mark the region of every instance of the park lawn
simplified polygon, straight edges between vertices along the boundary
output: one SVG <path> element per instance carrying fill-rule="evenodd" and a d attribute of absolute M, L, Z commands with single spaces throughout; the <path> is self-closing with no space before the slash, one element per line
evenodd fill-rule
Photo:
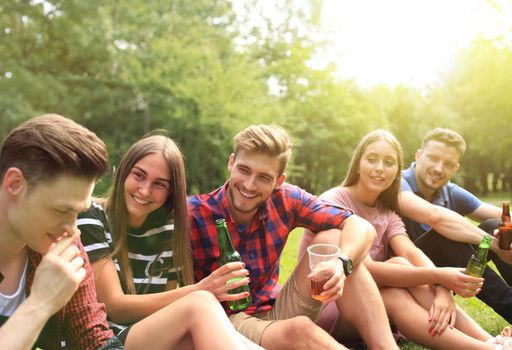
<path fill-rule="evenodd" d="M 492 335 L 498 334 L 507 324 L 505 320 L 477 298 L 464 299 L 458 296 L 455 296 L 457 304 L 479 323 L 484 329 Z M 291 232 L 289 236 L 281 258 L 279 283 L 282 285 L 288 278 L 296 264 L 298 251 L 302 235 L 303 229 L 297 228 Z M 411 342 L 400 343 L 400 349 L 413 350 L 428 349 Z M 501 207 L 501 200 L 505 198 L 502 196 L 493 196 L 488 202 Z M 494 267 L 492 262 L 490 266 Z"/>

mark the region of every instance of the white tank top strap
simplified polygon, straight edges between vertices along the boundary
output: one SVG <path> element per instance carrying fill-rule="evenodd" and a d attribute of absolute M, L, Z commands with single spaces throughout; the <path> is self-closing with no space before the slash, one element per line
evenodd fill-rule
<path fill-rule="evenodd" d="M 27 258 L 23 272 L 21 276 L 17 290 L 13 294 L 9 295 L 4 294 L 0 292 L 0 315 L 7 316 L 7 317 L 11 316 L 18 307 L 26 298 L 25 288 L 26 282 L 27 270 L 28 262 L 28 258 Z"/>

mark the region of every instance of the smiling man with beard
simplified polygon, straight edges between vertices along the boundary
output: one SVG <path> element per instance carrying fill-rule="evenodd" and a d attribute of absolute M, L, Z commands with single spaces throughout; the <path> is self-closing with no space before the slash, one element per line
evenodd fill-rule
<path fill-rule="evenodd" d="M 291 143 L 287 131 L 275 125 L 251 125 L 234 137 L 234 151 L 228 159 L 229 178 L 223 186 L 210 193 L 193 196 L 189 199 L 189 211 L 195 278 L 200 281 L 218 267 L 219 249 L 215 223 L 216 219 L 224 218 L 235 248 L 240 254 L 249 274 L 253 303 L 246 309 L 234 313 L 228 310 L 232 322 L 236 329 L 254 342 L 267 349 L 347 349 L 314 323 L 323 303 L 311 297 L 311 277 L 307 254 L 302 255 L 291 276 L 281 289 L 278 283 L 280 257 L 289 234 L 295 227 L 305 227 L 316 234 L 312 243 L 331 243 L 340 247 L 341 252 L 339 268 L 324 285 L 322 295 L 324 303 L 334 301 L 348 321 L 358 330 L 371 349 L 397 349 L 377 286 L 365 266 L 359 263 L 366 257 L 375 235 L 375 228 L 365 220 L 355 215 L 348 209 L 322 201 L 298 187 L 285 182 L 285 169 L 291 153 Z M 225 289 L 230 289 L 229 280 Z"/>
<path fill-rule="evenodd" d="M 423 139 L 421 148 L 416 151 L 415 160 L 408 169 L 403 171 L 400 199 L 400 212 L 408 233 L 417 246 L 422 249 L 437 266 L 454 266 L 465 267 L 475 248 L 486 233 L 492 234 L 498 224 L 502 209 L 483 202 L 467 190 L 450 181 L 460 168 L 459 162 L 465 151 L 467 145 L 461 135 L 451 129 L 437 128 L 428 132 Z M 487 267 L 483 276 L 485 280 L 481 291 L 477 296 L 509 322 L 512 322 L 512 270 L 510 265 L 512 261 L 512 250 L 503 250 L 498 247 L 497 239 L 493 238 L 488 258 L 492 260 L 502 275 L 503 279 L 492 269 Z M 477 227 L 463 217 L 464 215 L 482 224 Z"/>

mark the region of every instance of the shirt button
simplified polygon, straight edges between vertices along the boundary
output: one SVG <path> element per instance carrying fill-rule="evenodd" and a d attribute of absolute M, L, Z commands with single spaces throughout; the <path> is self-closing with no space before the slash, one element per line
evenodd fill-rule
<path fill-rule="evenodd" d="M 249 252 L 249 255 L 250 259 L 256 259 L 257 257 L 257 253 L 255 252 Z"/>

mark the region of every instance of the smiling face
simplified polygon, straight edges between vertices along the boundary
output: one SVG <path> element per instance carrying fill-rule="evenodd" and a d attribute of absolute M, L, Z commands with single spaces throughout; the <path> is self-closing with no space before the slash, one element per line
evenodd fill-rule
<path fill-rule="evenodd" d="M 277 188 L 284 182 L 285 174 L 280 175 L 279 170 L 281 167 L 279 158 L 260 153 L 243 150 L 237 152 L 236 159 L 233 153 L 230 157 L 228 167 L 230 174 L 228 182 L 228 201 L 231 214 L 238 224 L 249 224 L 256 213 L 258 208 L 262 206 L 276 188 Z"/>
<path fill-rule="evenodd" d="M 399 168 L 397 153 L 393 146 L 385 140 L 377 140 L 367 146 L 362 155 L 359 166 L 359 180 L 357 185 L 363 188 L 366 192 L 374 194 L 375 200 L 378 195 L 391 186 L 397 176 Z"/>
<path fill-rule="evenodd" d="M 416 152 L 415 161 L 416 159 L 415 175 L 419 189 L 425 198 L 431 200 L 433 194 L 443 186 L 455 175 L 459 168 L 460 152 L 454 147 L 450 146 L 438 141 L 431 140 L 421 149 Z"/>
<path fill-rule="evenodd" d="M 68 233 L 72 234 L 76 233 L 76 222 L 78 213 L 89 208 L 94 184 L 93 180 L 64 175 L 58 176 L 55 180 L 42 182 L 29 189 L 27 183 L 22 174 L 12 174 L 8 172 L 4 181 L 10 181 L 10 185 L 4 186 L 12 200 L 8 209 L 8 231 L 22 243 L 27 245 L 31 249 L 42 254 L 46 253 L 52 244 Z"/>
<path fill-rule="evenodd" d="M 159 208 L 166 202 L 170 192 L 170 174 L 167 162 L 161 153 L 151 153 L 140 159 L 131 169 L 124 183 L 124 194 L 126 207 L 129 218 L 129 223 L 131 227 L 140 227 L 150 213 Z"/>

